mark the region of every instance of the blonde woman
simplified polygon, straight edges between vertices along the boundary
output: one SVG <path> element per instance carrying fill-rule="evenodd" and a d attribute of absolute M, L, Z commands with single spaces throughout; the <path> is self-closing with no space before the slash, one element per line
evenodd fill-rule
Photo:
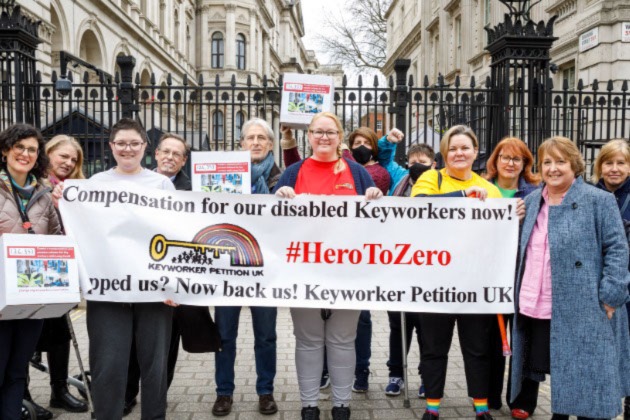
<path fill-rule="evenodd" d="M 302 404 L 302 420 L 319 420 L 320 412 L 317 406 L 319 398 L 320 380 L 324 362 L 324 348 L 326 350 L 333 397 L 332 420 L 346 420 L 350 418 L 349 404 L 355 369 L 355 341 L 360 310 L 324 310 L 309 308 L 292 308 L 291 312 L 296 340 L 296 367 Z M 323 112 L 315 115 L 309 127 L 308 139 L 313 152 L 312 156 L 288 167 L 279 180 L 274 191 L 277 196 L 284 198 L 293 198 L 297 194 L 342 195 L 365 195 L 367 199 L 381 198 L 382 192 L 374 186 L 374 182 L 363 166 L 341 157 L 341 141 L 343 137 L 343 127 L 335 114 Z"/>

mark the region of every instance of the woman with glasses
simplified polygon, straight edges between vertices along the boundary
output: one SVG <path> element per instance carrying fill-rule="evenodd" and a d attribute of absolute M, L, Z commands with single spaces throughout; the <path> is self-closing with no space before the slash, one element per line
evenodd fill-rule
<path fill-rule="evenodd" d="M 302 404 L 302 419 L 309 420 L 319 419 L 320 413 L 318 406 L 320 383 L 324 360 L 324 349 L 326 349 L 333 396 L 332 420 L 345 420 L 350 418 L 350 410 L 349 406 L 356 362 L 355 351 L 355 341 L 360 310 L 324 310 L 309 308 L 291 308 L 291 312 L 296 340 L 296 367 Z M 377 188 L 366 170 L 361 165 L 341 157 L 341 140 L 343 136 L 343 128 L 337 117 L 332 113 L 324 112 L 314 116 L 308 131 L 308 139 L 314 155 L 287 168 L 280 178 L 274 191 L 276 195 L 282 198 L 292 198 L 299 194 L 338 195 L 364 195 L 368 200 L 382 197 L 382 192 Z"/>
<path fill-rule="evenodd" d="M 344 159 L 355 161 L 364 167 L 372 179 L 376 187 L 380 189 L 383 195 L 387 195 L 391 185 L 391 178 L 388 170 L 377 161 L 379 154 L 378 144 L 379 140 L 377 134 L 370 127 L 358 127 L 348 137 L 349 148 L 342 143 L 342 155 Z M 356 393 L 366 393 L 369 389 L 369 370 L 371 354 L 372 323 L 370 311 L 363 310 L 360 316 L 357 329 L 356 346 L 356 365 L 355 378 L 352 389 Z M 300 160 L 300 157 L 296 141 L 293 137 L 291 129 L 282 128 L 283 137 L 281 144 L 286 167 Z M 326 357 L 321 379 L 320 388 L 324 389 L 329 386 L 330 381 Z M 382 142 L 387 138 L 394 137 L 402 139 L 403 133 L 394 128 L 387 137 L 383 137 Z"/>
<path fill-rule="evenodd" d="M 59 234 L 62 230 L 49 193 L 50 189 L 45 186 L 43 181 L 48 168 L 48 158 L 42 151 L 44 147 L 44 141 L 40 132 L 32 126 L 16 123 L 0 133 L 0 149 L 3 157 L 0 166 L 0 234 L 11 233 Z M 42 320 L 18 319 L 14 320 L 0 320 L 0 419 L 19 419 L 21 415 L 21 404 L 25 387 L 29 361 L 35 349 L 43 324 Z"/>
<path fill-rule="evenodd" d="M 92 376 L 92 393 L 96 419 L 120 419 L 123 415 L 128 368 L 132 342 L 135 342 L 141 375 L 141 419 L 164 419 L 166 410 L 167 380 L 167 368 L 174 303 L 169 300 L 162 302 L 127 303 L 87 300 L 87 328 L 90 344 L 90 369 Z M 175 187 L 168 177 L 143 167 L 142 163 L 147 146 L 145 129 L 135 120 L 123 118 L 112 127 L 110 135 L 110 147 L 117 166 L 108 170 L 94 175 L 89 179 L 103 183 L 125 181 L 152 188 L 174 191 Z M 63 193 L 63 183 L 59 183 L 53 192 L 53 199 L 60 200 Z"/>
<path fill-rule="evenodd" d="M 524 198 L 538 187 L 540 180 L 539 176 L 531 172 L 534 162 L 533 156 L 524 142 L 517 138 L 507 136 L 498 143 L 486 164 L 486 179 L 496 186 L 504 198 Z M 494 322 L 490 327 L 490 371 L 488 404 L 489 408 L 499 410 L 502 405 L 501 394 L 502 396 L 505 368 L 505 357 L 502 351 L 502 340 L 498 322 Z M 512 417 L 518 419 L 526 419 L 534 412 L 537 405 L 539 383 L 528 378 L 524 378 L 521 392 L 514 403 L 509 404 L 512 411 Z M 513 315 L 507 315 L 502 318 L 507 323 Z"/>

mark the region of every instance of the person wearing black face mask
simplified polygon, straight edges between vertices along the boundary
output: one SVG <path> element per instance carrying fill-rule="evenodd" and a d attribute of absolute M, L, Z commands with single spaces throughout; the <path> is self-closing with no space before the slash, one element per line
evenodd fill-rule
<path fill-rule="evenodd" d="M 409 147 L 407 154 L 407 169 L 397 164 L 393 159 L 397 143 L 404 138 L 404 134 L 395 128 L 385 137 L 379 141 L 379 151 L 378 158 L 380 164 L 387 168 L 392 180 L 397 179 L 398 181 L 389 193 L 393 196 L 409 197 L 415 181 L 426 171 L 435 167 L 435 151 L 427 144 L 414 144 Z M 401 312 L 388 311 L 390 331 L 389 344 L 389 359 L 387 363 L 389 370 L 389 376 L 388 383 L 385 388 L 385 394 L 389 396 L 398 396 L 405 387 L 403 371 L 403 356 L 402 333 L 403 325 L 406 332 L 405 353 L 408 354 L 413 336 L 414 328 L 416 332 L 418 344 L 421 347 L 419 318 L 417 313 L 404 313 L 406 322 L 402 323 Z M 421 381 L 417 394 L 418 398 L 424 398 L 424 386 Z M 420 376 L 420 365 L 417 370 Z"/>
<path fill-rule="evenodd" d="M 412 144 L 408 150 L 408 158 L 407 171 L 392 161 L 386 167 L 395 169 L 402 173 L 399 181 L 392 190 L 391 195 L 396 196 L 409 197 L 410 195 L 412 186 L 421 175 L 428 170 L 435 168 L 435 152 L 428 144 Z M 381 160 L 381 154 L 378 159 Z M 393 158 L 393 153 L 390 154 Z M 390 173 L 393 177 L 395 176 Z"/>

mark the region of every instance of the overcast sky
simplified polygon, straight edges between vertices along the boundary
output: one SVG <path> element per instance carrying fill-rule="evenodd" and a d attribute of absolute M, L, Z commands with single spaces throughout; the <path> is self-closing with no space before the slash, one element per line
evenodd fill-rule
<path fill-rule="evenodd" d="M 311 49 L 316 51 L 319 60 L 321 64 L 328 64 L 329 59 L 323 52 L 319 50 L 319 46 L 317 42 L 319 35 L 325 31 L 324 24 L 324 15 L 333 11 L 342 10 L 346 0 L 301 0 L 306 35 L 303 40 L 307 49 Z"/>

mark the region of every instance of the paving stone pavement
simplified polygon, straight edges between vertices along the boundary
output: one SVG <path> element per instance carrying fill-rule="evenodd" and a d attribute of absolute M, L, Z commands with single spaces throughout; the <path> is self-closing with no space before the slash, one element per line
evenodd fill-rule
<path fill-rule="evenodd" d="M 294 340 L 290 315 L 288 309 L 280 308 L 277 321 L 278 349 L 277 371 L 274 394 L 280 410 L 273 416 L 263 416 L 257 412 L 256 378 L 253 347 L 254 343 L 250 311 L 244 309 L 241 314 L 237 356 L 235 401 L 232 413 L 223 419 L 248 420 L 252 419 L 285 420 L 299 420 L 301 407 L 294 363 Z M 415 340 L 409 355 L 410 409 L 403 408 L 404 396 L 388 397 L 383 392 L 389 376 L 387 367 L 389 334 L 387 313 L 373 311 L 372 315 L 373 327 L 370 387 L 369 392 L 362 394 L 353 393 L 352 407 L 352 419 L 421 419 L 426 402 L 414 396 L 419 382 L 417 371 L 419 352 Z M 214 354 L 190 354 L 180 350 L 175 378 L 168 394 L 168 419 L 195 420 L 212 419 L 211 409 L 215 399 L 214 368 Z M 463 363 L 458 341 L 455 336 L 449 358 L 449 363 L 445 394 L 440 410 L 440 417 L 446 419 L 473 419 L 474 415 L 470 400 L 467 396 Z M 47 407 L 50 394 L 47 375 L 31 368 L 31 392 L 38 403 Z M 84 309 L 77 309 L 71 314 L 78 339 L 84 365 L 88 365 L 88 344 Z M 550 419 L 550 391 L 547 384 L 541 384 L 539 405 L 533 420 Z M 70 414 L 57 409 L 51 409 L 58 420 L 89 419 L 89 414 Z M 330 419 L 329 389 L 321 393 L 322 419 Z M 510 419 L 509 411 L 505 406 L 500 410 L 491 412 L 495 419 Z M 70 363 L 71 376 L 80 372 L 73 351 Z M 138 405 L 126 419 L 133 420 L 140 419 L 140 410 Z"/>

